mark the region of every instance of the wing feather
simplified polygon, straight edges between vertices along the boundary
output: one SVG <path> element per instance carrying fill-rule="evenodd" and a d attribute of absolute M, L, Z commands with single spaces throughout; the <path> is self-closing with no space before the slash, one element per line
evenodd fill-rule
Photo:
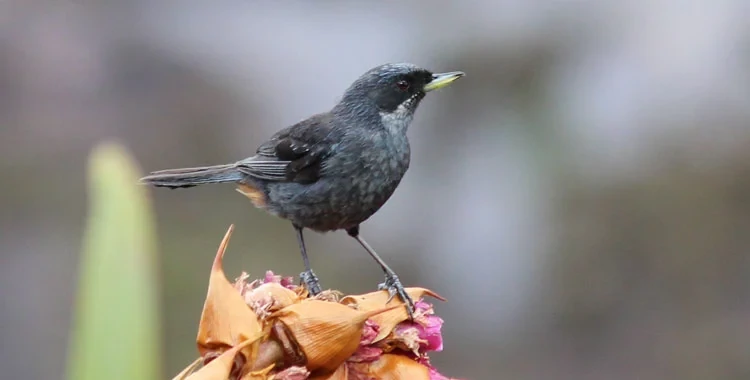
<path fill-rule="evenodd" d="M 249 176 L 264 180 L 306 183 L 312 183 L 318 180 L 329 146 L 328 138 L 331 127 L 331 114 L 319 114 L 278 132 L 269 140 L 258 148 L 255 156 L 248 158 L 237 163 L 238 170 Z"/>

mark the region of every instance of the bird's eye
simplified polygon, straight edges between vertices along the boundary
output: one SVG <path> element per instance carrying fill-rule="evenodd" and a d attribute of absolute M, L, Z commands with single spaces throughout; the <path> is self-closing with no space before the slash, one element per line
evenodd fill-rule
<path fill-rule="evenodd" d="M 409 89 L 409 83 L 405 80 L 401 80 L 397 82 L 396 85 L 401 91 L 405 91 Z"/>

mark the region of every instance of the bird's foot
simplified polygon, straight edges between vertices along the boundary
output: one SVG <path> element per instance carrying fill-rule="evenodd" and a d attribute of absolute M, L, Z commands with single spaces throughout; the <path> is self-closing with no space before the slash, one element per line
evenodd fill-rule
<path fill-rule="evenodd" d="M 311 296 L 315 296 L 321 292 L 320 282 L 317 277 L 312 270 L 311 270 L 300 273 L 300 280 L 305 286 Z"/>
<path fill-rule="evenodd" d="M 385 304 L 388 304 L 397 294 L 404 303 L 410 319 L 413 320 L 414 306 L 414 302 L 405 290 L 398 277 L 398 276 L 393 273 L 387 273 L 385 277 L 385 282 L 378 285 L 378 290 L 387 290 L 389 293 L 389 297 Z"/>

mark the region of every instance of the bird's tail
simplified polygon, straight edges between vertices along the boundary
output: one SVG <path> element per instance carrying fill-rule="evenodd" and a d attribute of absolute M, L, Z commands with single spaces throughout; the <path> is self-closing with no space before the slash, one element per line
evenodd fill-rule
<path fill-rule="evenodd" d="M 234 164 L 189 168 L 171 169 L 153 172 L 147 176 L 140 179 L 141 183 L 157 187 L 178 188 L 185 188 L 205 184 L 231 182 L 237 182 L 243 178 L 242 172 L 238 171 Z"/>

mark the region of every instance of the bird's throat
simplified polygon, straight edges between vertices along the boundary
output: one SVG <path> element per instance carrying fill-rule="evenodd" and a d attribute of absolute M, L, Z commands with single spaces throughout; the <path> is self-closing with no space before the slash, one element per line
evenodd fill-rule
<path fill-rule="evenodd" d="M 397 109 L 392 112 L 380 112 L 381 122 L 387 131 L 392 134 L 405 134 L 413 118 L 413 111 L 409 109 L 403 104 L 397 107 Z"/>

